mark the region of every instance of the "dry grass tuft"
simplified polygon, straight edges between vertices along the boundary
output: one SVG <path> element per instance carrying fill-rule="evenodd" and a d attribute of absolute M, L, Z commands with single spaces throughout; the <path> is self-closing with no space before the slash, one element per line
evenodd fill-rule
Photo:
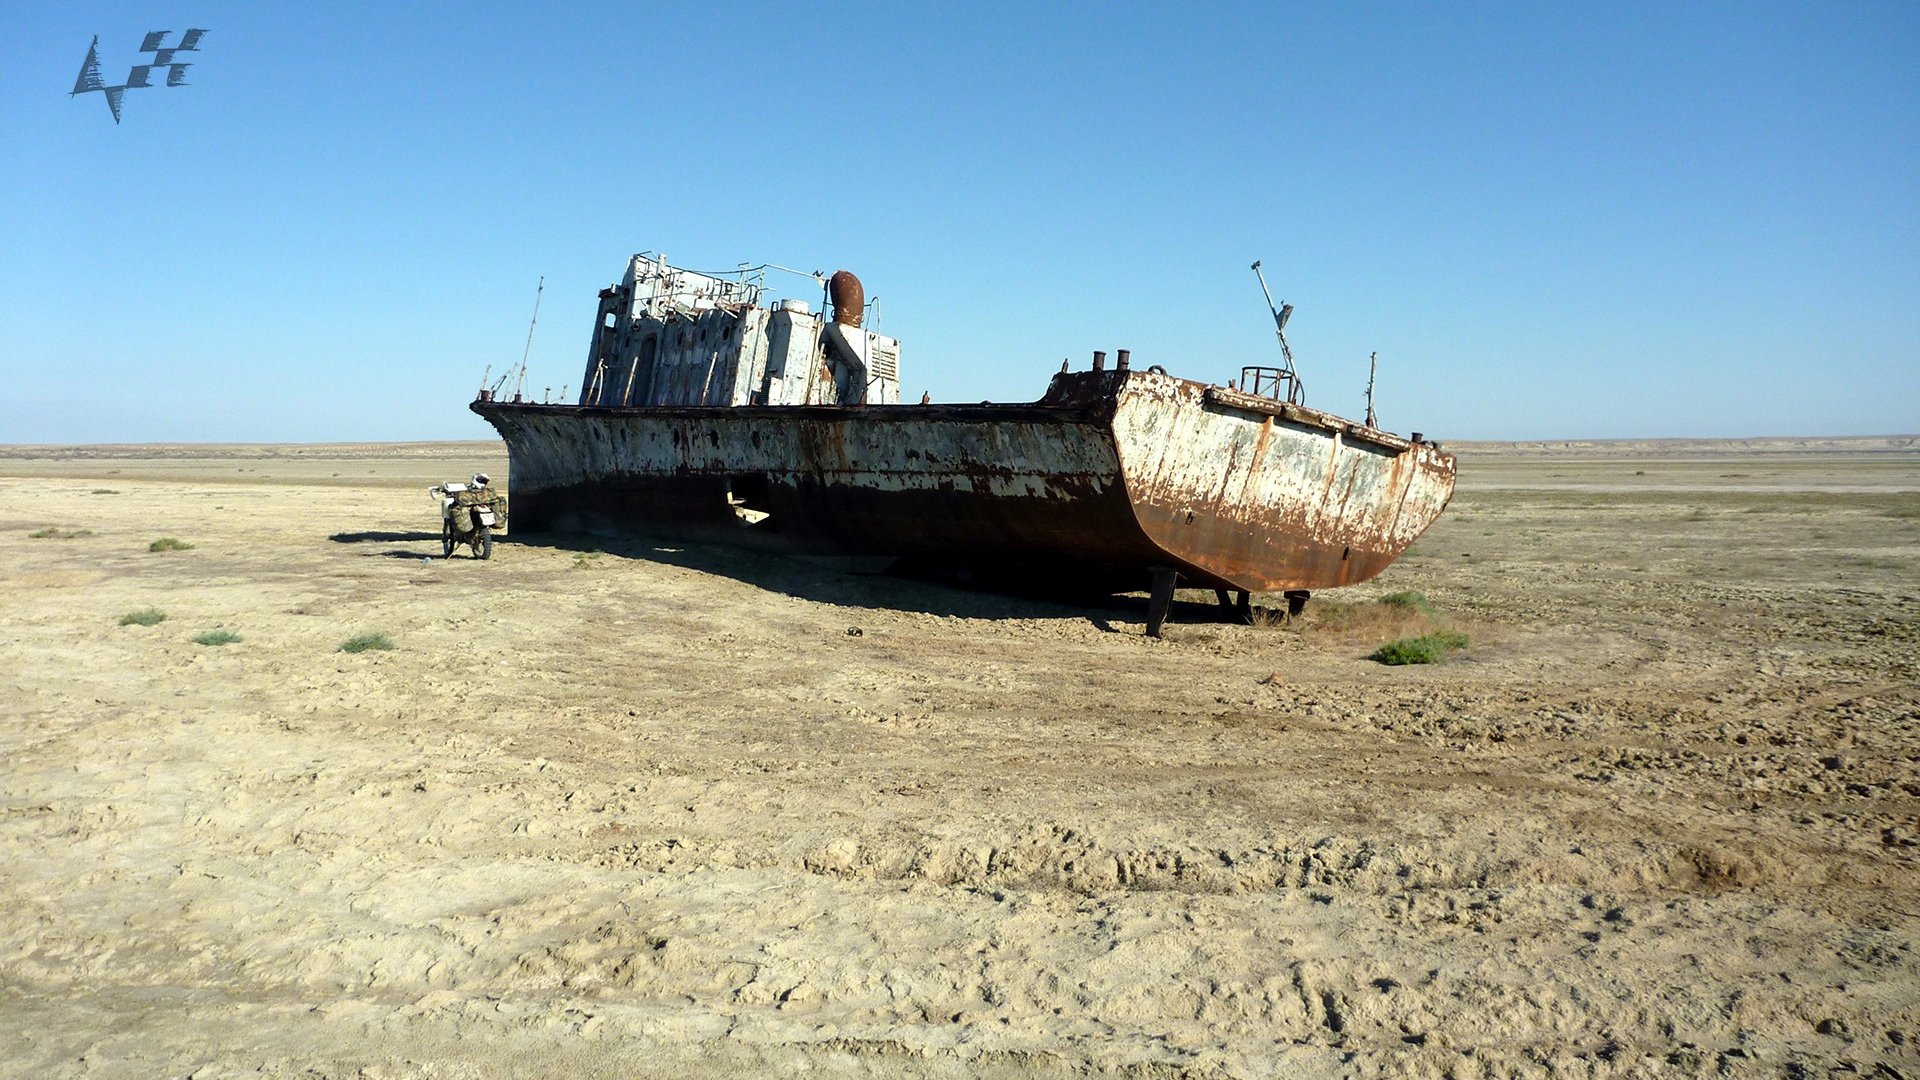
<path fill-rule="evenodd" d="M 1431 617 L 1437 615 L 1437 609 L 1423 593 L 1415 590 L 1401 590 L 1378 597 L 1377 604 L 1419 613 Z"/>
<path fill-rule="evenodd" d="M 1427 664 L 1437 662 L 1449 653 L 1467 647 L 1468 639 L 1465 634 L 1448 630 L 1437 630 L 1426 634 L 1389 641 L 1368 657 L 1385 665 Z"/>
<path fill-rule="evenodd" d="M 1341 644 L 1369 643 L 1425 633 L 1432 629 L 1438 611 L 1418 593 L 1411 593 L 1404 599 L 1355 602 L 1317 598 L 1309 601 L 1297 622 L 1303 631 L 1313 638 Z M 1414 602 L 1410 597 L 1419 597 L 1419 603 Z"/>
<path fill-rule="evenodd" d="M 355 653 L 371 650 L 391 650 L 395 647 L 389 637 L 383 633 L 369 633 L 355 636 L 342 643 L 337 650 L 342 652 Z"/>
<path fill-rule="evenodd" d="M 1299 618 L 1288 620 L 1283 610 L 1255 609 L 1254 625 L 1272 628 L 1288 627 L 1312 639 L 1343 647 L 1361 644 L 1375 647 L 1369 658 L 1390 664 L 1435 662 L 1449 652 L 1466 647 L 1468 637 L 1423 592 L 1401 589 L 1364 602 L 1319 597 L 1309 601 Z"/>

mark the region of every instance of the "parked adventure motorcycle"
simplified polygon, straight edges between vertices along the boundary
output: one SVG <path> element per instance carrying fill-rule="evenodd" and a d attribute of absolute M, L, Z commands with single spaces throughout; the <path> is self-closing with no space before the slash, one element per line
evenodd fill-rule
<path fill-rule="evenodd" d="M 456 548 L 463 544 L 469 546 L 473 558 L 484 560 L 491 557 L 495 534 L 506 530 L 504 498 L 485 489 L 458 482 L 449 482 L 431 487 L 428 492 L 440 502 L 443 526 L 442 533 L 444 557 L 451 558 Z M 483 491 L 487 494 L 478 500 L 470 493 Z"/>

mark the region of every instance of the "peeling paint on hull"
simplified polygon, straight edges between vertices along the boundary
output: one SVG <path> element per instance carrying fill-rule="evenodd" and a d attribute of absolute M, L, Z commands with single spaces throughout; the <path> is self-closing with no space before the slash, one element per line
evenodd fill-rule
<path fill-rule="evenodd" d="M 1365 581 L 1389 565 L 1445 508 L 1456 474 L 1452 456 L 1315 411 L 1149 372 L 1095 371 L 1058 374 L 1040 402 L 1016 405 L 639 407 L 613 408 L 476 401 L 471 407 L 495 426 L 509 446 L 515 533 L 566 528 L 739 545 L 804 554 L 901 556 L 962 566 L 1059 566 L 1136 588 L 1150 567 L 1173 567 L 1188 585 L 1258 591 L 1322 588 Z"/>

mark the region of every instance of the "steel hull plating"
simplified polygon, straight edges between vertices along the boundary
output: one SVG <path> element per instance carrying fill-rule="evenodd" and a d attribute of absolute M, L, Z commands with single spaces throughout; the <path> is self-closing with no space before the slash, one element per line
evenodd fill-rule
<path fill-rule="evenodd" d="M 743 545 L 796 553 L 911 557 L 956 566 L 1058 568 L 1136 588 L 1149 568 L 1174 568 L 1188 585 L 1256 591 L 1321 588 L 1360 582 L 1380 572 L 1438 516 L 1453 491 L 1454 463 L 1450 455 L 1302 408 L 1149 372 L 1099 371 L 1058 375 L 1040 402 L 1023 405 L 639 407 L 619 408 L 474 402 L 472 408 L 497 428 L 509 447 L 515 533 L 575 529 Z"/>

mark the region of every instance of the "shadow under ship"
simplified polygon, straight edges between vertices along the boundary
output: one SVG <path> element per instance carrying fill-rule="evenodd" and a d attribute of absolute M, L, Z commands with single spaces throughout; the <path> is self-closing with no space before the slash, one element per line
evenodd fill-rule
<path fill-rule="evenodd" d="M 619 285 L 603 290 L 580 397 L 573 405 L 498 400 L 484 388 L 470 407 L 494 426 L 508 445 L 515 534 L 560 529 L 740 546 L 804 555 L 894 557 L 920 565 L 1001 575 L 1015 572 L 1112 591 L 1149 590 L 1148 632 L 1157 634 L 1177 585 L 1240 592 L 1287 592 L 1296 609 L 1308 591 L 1362 582 L 1380 573 L 1440 516 L 1455 486 L 1456 460 L 1417 434 L 1408 439 L 1289 401 L 1290 370 L 1244 368 L 1244 390 L 1132 368 L 1123 350 L 1110 370 L 1096 352 L 1092 370 L 1062 370 L 1035 403 L 899 404 L 899 343 L 865 327 L 866 304 L 858 279 L 841 270 L 826 283 L 827 316 L 794 299 L 762 305 L 763 284 L 748 270 L 732 278 L 686 271 L 638 254 Z"/>

